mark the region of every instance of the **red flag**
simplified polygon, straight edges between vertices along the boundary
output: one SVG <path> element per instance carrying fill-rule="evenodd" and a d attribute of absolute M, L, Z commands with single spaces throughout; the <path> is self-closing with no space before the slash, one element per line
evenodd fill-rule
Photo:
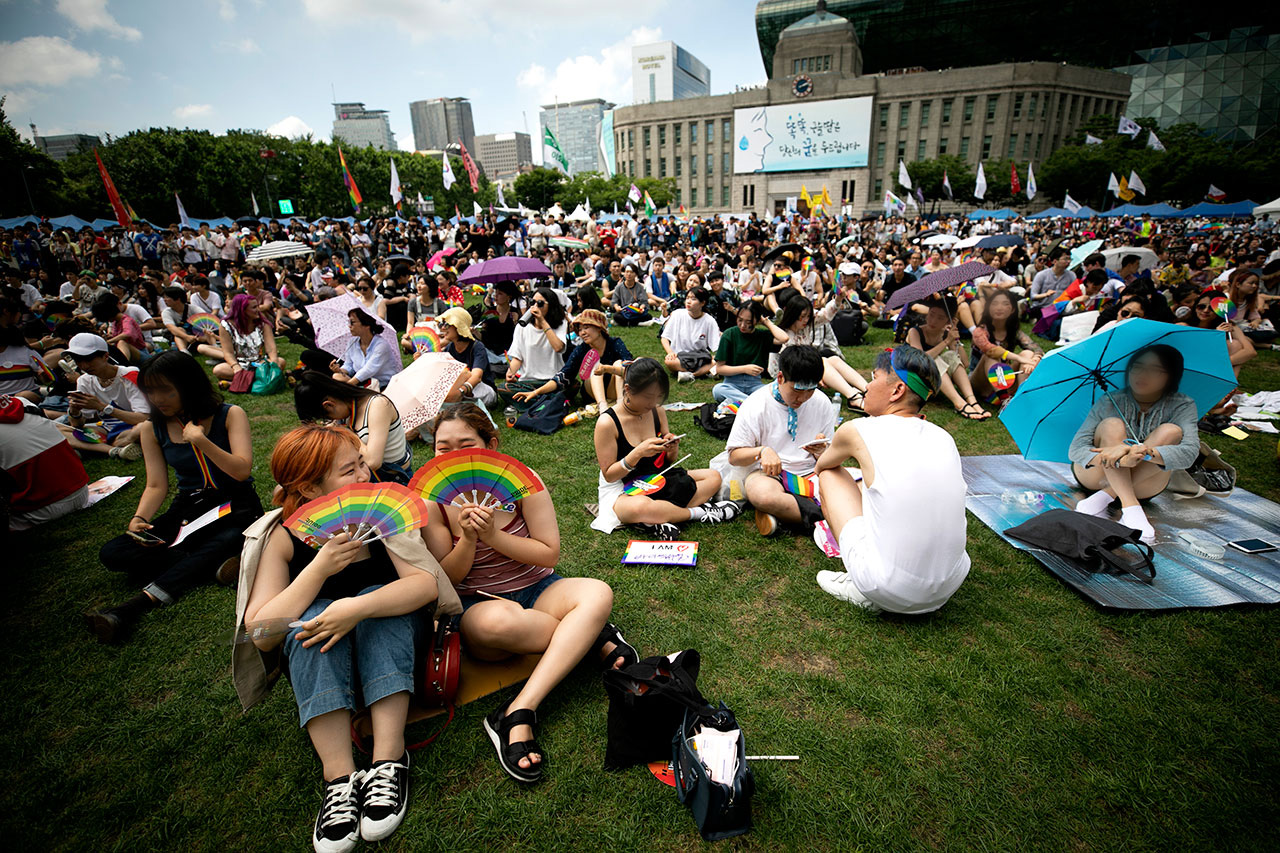
<path fill-rule="evenodd" d="M 464 167 L 468 175 L 469 180 L 473 193 L 477 193 L 479 188 L 478 179 L 479 175 L 478 168 L 468 152 L 464 144 L 459 140 Z"/>
<path fill-rule="evenodd" d="M 1011 192 L 1017 194 L 1021 192 L 1021 186 L 1016 168 L 1016 164 L 1013 164 L 1011 168 L 1012 171 L 1011 176 Z"/>
<path fill-rule="evenodd" d="M 462 221 L 460 211 L 456 203 L 455 206 L 455 215 L 456 223 L 460 225 Z"/>
<path fill-rule="evenodd" d="M 128 213 L 114 184 L 95 146 L 94 153 L 103 183 L 119 224 L 127 229 L 131 224 Z"/>

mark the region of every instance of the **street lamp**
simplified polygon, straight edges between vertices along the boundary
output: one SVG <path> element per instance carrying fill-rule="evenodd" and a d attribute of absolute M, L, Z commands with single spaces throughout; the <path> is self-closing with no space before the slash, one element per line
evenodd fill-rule
<path fill-rule="evenodd" d="M 28 200 L 32 215 L 36 216 L 36 209 L 30 191 L 26 176 L 26 172 L 32 170 L 31 165 L 24 165 L 19 170 Z"/>

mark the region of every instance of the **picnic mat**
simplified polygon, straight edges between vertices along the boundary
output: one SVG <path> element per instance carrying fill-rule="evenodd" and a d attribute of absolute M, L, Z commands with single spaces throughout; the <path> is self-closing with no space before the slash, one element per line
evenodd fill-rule
<path fill-rule="evenodd" d="M 1024 460 L 1020 455 L 963 457 L 963 471 L 967 486 L 966 508 L 1014 547 L 1029 552 L 1054 575 L 1098 606 L 1111 609 L 1152 611 L 1237 605 L 1280 603 L 1280 551 L 1249 555 L 1226 546 L 1222 561 L 1208 560 L 1191 554 L 1178 534 L 1187 530 L 1199 539 L 1225 546 L 1226 541 L 1255 537 L 1274 542 L 1280 529 L 1280 505 L 1238 488 L 1225 498 L 1207 496 L 1190 500 L 1177 500 L 1165 493 L 1145 503 L 1146 512 L 1157 532 L 1154 562 L 1157 574 L 1151 586 L 1125 576 L 1085 572 L 1064 558 L 1008 538 L 1003 532 L 1050 508 L 1072 508 L 1083 495 L 1066 464 Z"/>

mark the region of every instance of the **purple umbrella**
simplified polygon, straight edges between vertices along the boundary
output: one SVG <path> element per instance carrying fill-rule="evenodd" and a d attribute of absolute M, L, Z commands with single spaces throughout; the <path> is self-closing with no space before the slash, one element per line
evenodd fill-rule
<path fill-rule="evenodd" d="M 459 284 L 511 281 L 534 278 L 551 278 L 554 272 L 541 261 L 535 258 L 512 256 L 504 256 L 484 261 L 470 267 L 459 276 Z"/>
<path fill-rule="evenodd" d="M 995 272 L 995 268 L 978 261 L 970 261 L 955 267 L 945 269 L 925 276 L 913 283 L 893 293 L 886 306 L 892 310 L 912 302 L 920 301 L 934 294 L 983 276 L 988 276 Z"/>

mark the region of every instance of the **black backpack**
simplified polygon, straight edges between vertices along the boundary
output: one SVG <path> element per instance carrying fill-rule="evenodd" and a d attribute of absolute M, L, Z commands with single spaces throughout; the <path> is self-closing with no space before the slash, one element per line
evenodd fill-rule
<path fill-rule="evenodd" d="M 720 404 L 714 401 L 705 403 L 701 406 L 695 419 L 695 423 L 707 432 L 712 437 L 723 440 L 728 438 L 736 419 L 736 414 L 717 414 L 717 410 Z"/>
<path fill-rule="evenodd" d="M 830 322 L 830 324 L 840 346 L 858 346 L 863 344 L 867 329 L 867 325 L 861 310 L 853 308 L 838 310 Z"/>
<path fill-rule="evenodd" d="M 533 403 L 524 413 L 520 414 L 515 423 L 515 428 L 547 435 L 554 433 L 563 426 L 563 420 L 570 410 L 569 403 L 563 391 L 556 391 L 536 398 Z"/>

